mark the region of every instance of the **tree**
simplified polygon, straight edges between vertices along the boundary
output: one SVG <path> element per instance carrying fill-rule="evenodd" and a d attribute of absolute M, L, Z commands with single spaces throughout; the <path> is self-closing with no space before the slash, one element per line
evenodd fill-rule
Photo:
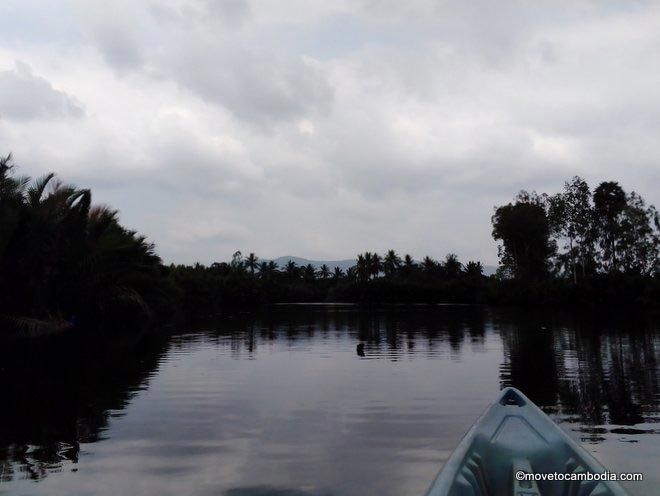
<path fill-rule="evenodd" d="M 421 263 L 422 269 L 425 274 L 429 276 L 435 275 L 437 272 L 438 264 L 435 260 L 428 256 L 425 256 Z"/>
<path fill-rule="evenodd" d="M 603 182 L 594 191 L 593 198 L 598 221 L 598 225 L 601 236 L 600 244 L 603 251 L 603 259 L 608 270 L 613 271 L 617 269 L 617 253 L 616 246 L 621 227 L 621 216 L 626 206 L 626 196 L 624 191 L 617 182 Z"/>
<path fill-rule="evenodd" d="M 382 267 L 382 260 L 380 256 L 376 253 L 370 254 L 367 251 L 366 258 L 367 256 L 367 261 L 369 276 L 375 278 L 380 274 Z"/>
<path fill-rule="evenodd" d="M 370 269 L 371 255 L 368 251 L 364 254 L 358 254 L 355 267 L 355 271 L 357 278 L 361 281 L 365 281 L 369 279 L 370 275 Z"/>
<path fill-rule="evenodd" d="M 344 277 L 344 273 L 342 269 L 338 266 L 334 267 L 333 278 L 336 280 L 342 279 L 340 278 Z"/>
<path fill-rule="evenodd" d="M 505 269 L 510 270 L 516 279 L 523 280 L 534 280 L 544 278 L 548 273 L 551 257 L 555 251 L 554 243 L 550 239 L 550 226 L 544 207 L 538 202 L 523 202 L 519 201 L 514 204 L 509 204 L 496 208 L 495 214 L 492 218 L 494 240 L 503 241 L 498 250 L 501 264 Z"/>
<path fill-rule="evenodd" d="M 459 277 L 463 269 L 462 265 L 458 260 L 457 254 L 448 254 L 443 265 L 443 269 L 445 276 L 451 279 L 455 279 Z"/>
<path fill-rule="evenodd" d="M 408 276 L 410 275 L 414 272 L 417 267 L 417 265 L 414 260 L 410 254 L 406 254 L 404 257 L 402 270 L 404 274 Z"/>
<path fill-rule="evenodd" d="M 290 279 L 297 279 L 299 276 L 299 272 L 298 268 L 296 264 L 293 260 L 289 260 L 285 266 L 285 272 Z"/>
<path fill-rule="evenodd" d="M 595 238 L 594 225 L 594 219 L 595 213 L 591 203 L 591 193 L 588 185 L 584 179 L 577 176 L 564 183 L 564 191 L 549 198 L 548 215 L 552 231 L 559 237 L 568 240 L 565 246 L 566 252 L 561 258 L 568 261 L 568 267 L 574 282 L 577 283 L 577 269 L 579 264 L 583 276 L 595 270 L 595 253 L 594 242 Z"/>
<path fill-rule="evenodd" d="M 258 262 L 259 258 L 253 253 L 251 252 L 245 259 L 245 265 L 250 271 L 253 276 L 255 271 L 255 270 L 258 266 Z"/>
<path fill-rule="evenodd" d="M 91 191 L 60 183 L 52 173 L 34 181 L 27 178 L 14 176 L 14 167 L 9 156 L 0 160 L 0 222 L 2 229 L 0 245 L 0 314 L 16 328 L 47 331 L 80 324 L 95 325 L 122 316 L 151 316 L 155 306 L 159 306 L 168 295 L 169 287 L 165 280 L 162 265 L 152 245 L 142 236 L 121 226 L 117 218 L 117 212 L 102 206 L 92 206 Z"/>
<path fill-rule="evenodd" d="M 241 251 L 235 251 L 232 256 L 232 260 L 230 266 L 234 269 L 238 270 L 242 270 L 244 267 L 244 262 L 243 257 Z"/>
<path fill-rule="evenodd" d="M 399 269 L 401 265 L 402 260 L 396 253 L 394 250 L 389 250 L 386 254 L 383 259 L 383 271 L 386 277 L 391 277 L 395 275 Z"/>
<path fill-rule="evenodd" d="M 476 280 L 480 279 L 483 275 L 483 267 L 481 262 L 469 261 L 464 268 L 464 272 L 466 276 L 470 279 Z"/>
<path fill-rule="evenodd" d="M 621 217 L 619 227 L 619 234 L 616 244 L 616 251 L 619 255 L 619 262 L 624 271 L 644 276 L 660 273 L 660 220 L 657 211 L 653 205 L 647 207 L 644 198 L 632 191 L 626 198 L 626 204 Z"/>
<path fill-rule="evenodd" d="M 322 279 L 327 279 L 330 275 L 330 271 L 329 267 L 325 264 L 324 265 L 323 263 L 318 272 L 318 276 Z"/>
<path fill-rule="evenodd" d="M 306 282 L 311 283 L 315 281 L 316 272 L 313 265 L 312 264 L 308 264 L 304 267 L 303 272 L 303 277 Z"/>

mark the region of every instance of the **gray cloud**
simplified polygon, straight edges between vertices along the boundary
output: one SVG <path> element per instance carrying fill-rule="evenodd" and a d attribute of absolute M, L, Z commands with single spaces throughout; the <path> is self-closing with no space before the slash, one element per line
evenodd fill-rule
<path fill-rule="evenodd" d="M 208 46 L 193 44 L 181 46 L 168 75 L 207 101 L 222 105 L 243 121 L 259 125 L 270 124 L 289 120 L 311 114 L 325 113 L 329 110 L 333 96 L 333 92 L 324 75 L 322 67 L 312 61 L 298 58 L 282 58 L 272 54 L 249 50 L 236 46 L 229 47 L 213 45 Z"/>
<path fill-rule="evenodd" d="M 0 71 L 0 119 L 7 119 L 19 121 L 27 121 L 37 119 L 53 119 L 83 116 L 83 107 L 67 94 L 54 88 L 49 81 L 34 74 L 29 66 L 21 62 L 16 62 L 15 70 Z"/>
<path fill-rule="evenodd" d="M 239 25 L 250 17 L 250 6 L 247 0 L 205 0 L 206 12 L 212 16 L 217 16 L 224 22 L 229 25 Z"/>
<path fill-rule="evenodd" d="M 0 66 L 0 86 L 21 77 L 39 81 L 40 92 L 59 104 L 42 105 L 40 97 L 17 99 L 2 90 L 0 102 L 15 110 L 0 122 L 2 140 L 28 173 L 36 175 L 52 170 L 95 191 L 95 199 L 120 209 L 123 222 L 149 235 L 167 260 L 186 262 L 227 259 L 237 248 L 267 257 L 291 254 L 327 259 L 353 256 L 357 251 L 389 249 L 440 258 L 451 251 L 466 259 L 497 260 L 490 224 L 493 206 L 508 201 L 522 188 L 554 192 L 572 175 L 583 175 L 591 184 L 614 179 L 658 205 L 660 78 L 660 9 L 655 2 L 577 1 L 568 10 L 554 2 L 472 2 L 423 0 L 311 2 L 307 0 L 213 1 L 168 0 L 160 2 L 119 0 L 113 3 L 75 2 L 61 20 L 49 15 L 48 38 L 40 39 L 36 28 L 21 38 L 21 31 L 7 26 L 12 38 L 0 38 L 0 56 L 27 61 L 41 77 Z M 66 50 L 51 48 L 72 19 L 80 19 L 80 32 L 66 40 Z M 21 5 L 19 22 L 39 25 L 38 6 Z M 44 119 L 81 114 L 67 93 L 84 100 L 87 119 Z M 11 8 L 0 23 L 11 24 Z"/>

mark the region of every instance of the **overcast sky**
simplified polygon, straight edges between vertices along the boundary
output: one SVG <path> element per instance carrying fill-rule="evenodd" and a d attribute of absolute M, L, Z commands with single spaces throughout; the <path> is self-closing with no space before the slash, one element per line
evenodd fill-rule
<path fill-rule="evenodd" d="M 493 206 L 507 202 L 522 188 L 553 192 L 576 173 L 591 183 L 614 179 L 657 205 L 660 201 L 660 2 L 620 1 L 526 1 L 336 0 L 58 1 L 4 0 L 0 4 L 0 154 L 13 153 L 21 172 L 36 176 L 55 170 L 64 181 L 92 189 L 95 201 L 118 209 L 123 223 L 146 234 L 167 262 L 227 260 L 236 249 L 268 257 L 295 255 L 316 259 L 352 258 L 356 252 L 389 250 L 440 258 L 449 252 L 493 264 L 498 259 L 489 224 Z"/>

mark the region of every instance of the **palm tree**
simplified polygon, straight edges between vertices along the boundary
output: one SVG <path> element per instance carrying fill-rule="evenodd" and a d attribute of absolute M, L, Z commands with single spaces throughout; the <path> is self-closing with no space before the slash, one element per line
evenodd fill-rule
<path fill-rule="evenodd" d="M 359 280 L 364 281 L 368 279 L 370 274 L 369 271 L 369 266 L 371 255 L 368 251 L 364 254 L 358 254 L 356 262 L 355 271 L 357 276 Z"/>
<path fill-rule="evenodd" d="M 437 270 L 438 265 L 437 262 L 430 257 L 426 255 L 422 261 L 422 269 L 426 275 L 433 275 Z"/>
<path fill-rule="evenodd" d="M 323 264 L 320 268 L 318 272 L 319 277 L 323 279 L 327 279 L 330 275 L 330 271 L 329 267 L 325 264 Z"/>
<path fill-rule="evenodd" d="M 254 272 L 258 265 L 258 258 L 255 254 L 251 252 L 245 260 L 245 265 L 249 268 L 252 275 L 254 275 Z"/>
<path fill-rule="evenodd" d="M 298 268 L 296 264 L 293 260 L 289 260 L 286 265 L 285 267 L 285 271 L 287 275 L 290 279 L 294 279 L 298 278 L 299 274 Z"/>
<path fill-rule="evenodd" d="M 445 276 L 451 279 L 454 279 L 459 277 L 463 269 L 462 265 L 458 260 L 457 255 L 451 253 L 446 256 L 445 261 L 443 265 L 443 269 Z"/>
<path fill-rule="evenodd" d="M 379 274 L 382 268 L 382 262 L 381 258 L 377 253 L 373 253 L 370 258 L 368 262 L 369 272 L 369 276 L 374 278 L 378 277 Z"/>
<path fill-rule="evenodd" d="M 342 269 L 338 266 L 334 267 L 333 278 L 336 280 L 343 278 L 341 277 L 344 277 L 344 273 Z"/>
<path fill-rule="evenodd" d="M 303 278 L 304 278 L 306 282 L 313 282 L 315 279 L 316 273 L 313 265 L 312 264 L 308 264 L 304 267 L 303 272 Z"/>
<path fill-rule="evenodd" d="M 483 267 L 481 262 L 470 261 L 464 266 L 464 271 L 467 277 L 471 279 L 479 279 L 483 274 Z"/>
<path fill-rule="evenodd" d="M 383 268 L 384 272 L 387 277 L 392 277 L 399 269 L 401 265 L 401 259 L 394 250 L 389 250 L 385 256 L 383 260 Z"/>
<path fill-rule="evenodd" d="M 10 156 L 0 160 L 0 225 L 2 232 L 0 247 L 0 312 L 16 329 L 28 330 L 61 328 L 81 319 L 98 323 L 136 311 L 145 315 L 151 314 L 151 307 L 164 297 L 168 287 L 159 257 L 155 254 L 154 247 L 142 236 L 119 225 L 116 212 L 106 207 L 91 207 L 91 191 L 53 181 L 55 175 L 49 174 L 31 183 L 29 179 L 14 176 Z"/>

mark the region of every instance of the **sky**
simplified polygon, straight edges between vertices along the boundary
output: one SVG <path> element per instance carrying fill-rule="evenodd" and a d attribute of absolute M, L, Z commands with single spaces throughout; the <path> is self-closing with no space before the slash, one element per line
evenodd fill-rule
<path fill-rule="evenodd" d="M 363 0 L 172 0 L 58 1 L 4 0 L 0 4 L 0 154 L 12 153 L 21 173 L 37 177 L 53 170 L 65 182 L 92 189 L 94 201 L 117 208 L 123 224 L 146 235 L 166 262 L 186 263 L 228 260 L 236 249 L 268 258 L 289 255 L 318 259 L 352 258 L 357 252 L 393 249 L 419 258 L 456 253 L 461 260 L 498 261 L 490 222 L 494 206 L 508 203 L 521 188 L 554 193 L 574 174 L 586 178 L 592 187 L 607 179 L 660 205 L 660 2 L 619 1 Z"/>

